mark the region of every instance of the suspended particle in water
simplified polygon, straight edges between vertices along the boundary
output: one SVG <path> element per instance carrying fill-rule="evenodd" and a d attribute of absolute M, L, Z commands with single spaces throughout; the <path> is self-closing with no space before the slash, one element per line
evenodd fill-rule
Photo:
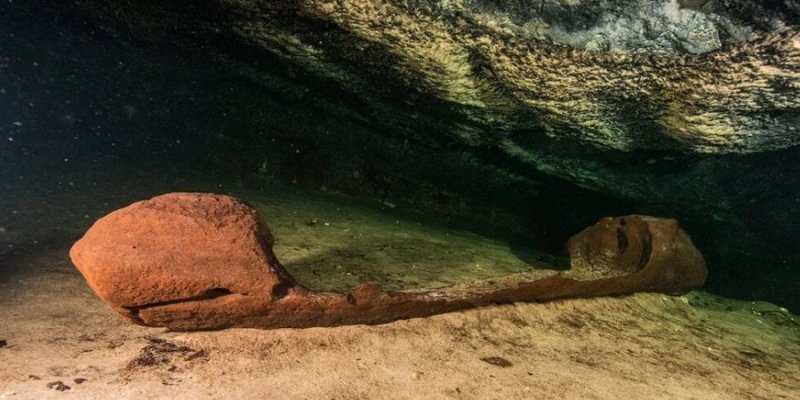
<path fill-rule="evenodd" d="M 123 106 L 123 110 L 128 119 L 133 119 L 138 113 L 138 108 L 135 106 L 130 104 L 126 104 Z"/>

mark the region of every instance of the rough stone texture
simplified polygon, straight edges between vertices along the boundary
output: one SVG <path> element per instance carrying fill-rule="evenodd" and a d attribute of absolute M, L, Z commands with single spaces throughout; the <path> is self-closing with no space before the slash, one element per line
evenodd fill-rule
<path fill-rule="evenodd" d="M 655 280 L 660 282 L 676 280 L 687 282 L 704 282 L 707 276 L 705 261 L 688 236 L 680 227 L 676 220 L 636 215 L 621 217 L 606 217 L 571 238 L 567 245 L 569 251 L 571 268 L 616 271 L 627 273 L 635 273 L 645 270 L 651 271 L 668 272 Z"/>
<path fill-rule="evenodd" d="M 23 124 L 9 124 L 0 157 L 5 192 L 28 187 L 32 170 L 139 169 L 129 161 L 166 160 L 171 164 L 226 171 L 241 177 L 268 176 L 310 187 L 358 195 L 460 220 L 526 238 L 542 236 L 560 248 L 570 235 L 605 215 L 645 214 L 674 216 L 691 232 L 713 271 L 707 287 L 727 296 L 771 301 L 800 311 L 799 251 L 793 238 L 800 235 L 800 201 L 794 188 L 800 186 L 800 146 L 796 146 L 798 83 L 795 45 L 800 11 L 797 1 L 697 0 L 662 1 L 480 0 L 338 1 L 264 1 L 134 2 L 30 0 L 0 3 L 0 23 L 11 36 L 11 52 L 0 63 L 7 80 L 5 119 Z M 720 47 L 697 55 L 684 46 L 714 48 L 718 36 Z M 84 179 L 62 177 L 67 190 Z M 528 75 L 540 80 L 522 86 Z M 534 107 L 516 99 L 532 99 Z"/>
<path fill-rule="evenodd" d="M 94 291 L 115 310 L 135 320 L 141 311 L 149 308 L 174 304 L 202 302 L 208 310 L 214 308 L 217 312 L 239 314 L 255 312 L 257 306 L 271 300 L 274 291 L 280 292 L 282 284 L 292 281 L 275 263 L 271 248 L 273 239 L 267 227 L 254 210 L 232 197 L 186 193 L 175 193 L 134 204 L 100 219 L 71 250 L 70 256 Z"/>
<path fill-rule="evenodd" d="M 90 0 L 77 1 L 105 18 L 121 18 L 151 35 L 167 24 L 164 34 L 171 35 L 174 21 L 183 21 L 199 35 L 209 31 L 214 39 L 226 34 L 254 50 L 269 53 L 316 78 L 332 83 L 363 100 L 366 108 L 351 113 L 381 116 L 392 129 L 413 131 L 422 120 L 437 126 L 438 111 L 422 109 L 415 95 L 393 99 L 386 95 L 398 89 L 403 96 L 409 90 L 435 98 L 462 120 L 445 128 L 448 134 L 472 146 L 491 145 L 511 158 L 527 160 L 529 151 L 515 141 L 514 132 L 531 131 L 604 149 L 631 150 L 678 149 L 704 153 L 748 153 L 784 148 L 797 144 L 798 86 L 800 79 L 800 41 L 796 29 L 797 7 L 766 8 L 755 2 L 678 2 L 674 0 L 640 1 L 476 1 L 308 0 L 292 2 L 240 0 L 209 2 L 207 8 L 153 7 L 135 3 L 110 6 Z M 258 83 L 275 84 L 275 78 L 223 48 L 220 61 Z M 414 121 L 401 121 L 411 113 Z"/>
<path fill-rule="evenodd" d="M 623 229 L 605 221 L 581 234 L 572 242 L 582 261 L 573 265 L 573 270 L 534 281 L 511 281 L 500 287 L 424 292 L 390 292 L 370 284 L 364 284 L 347 294 L 313 292 L 299 285 L 282 267 L 272 252 L 272 237 L 266 225 L 250 207 L 232 197 L 210 194 L 172 193 L 137 203 L 116 211 L 97 221 L 73 247 L 69 255 L 95 292 L 116 311 L 139 324 L 183 330 L 235 327 L 258 327 L 262 328 L 328 326 L 363 323 L 372 324 L 451 311 L 490 304 L 629 293 L 640 290 L 675 292 L 702 285 L 706 274 L 703 259 L 674 221 L 639 217 L 624 217 L 632 222 Z M 600 261 L 601 268 L 612 267 L 625 273 L 591 279 L 592 260 L 581 255 L 612 248 L 623 256 Z M 619 229 L 642 246 L 615 247 L 608 235 L 618 236 Z M 648 245 L 659 248 L 644 261 L 629 259 L 626 254 Z"/>

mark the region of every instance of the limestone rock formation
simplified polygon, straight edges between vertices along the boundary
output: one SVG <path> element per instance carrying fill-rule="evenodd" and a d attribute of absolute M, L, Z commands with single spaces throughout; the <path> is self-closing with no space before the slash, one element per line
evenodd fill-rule
<path fill-rule="evenodd" d="M 115 310 L 139 322 L 140 314 L 154 308 L 180 305 L 192 313 L 192 306 L 200 306 L 210 318 L 214 314 L 246 314 L 256 312 L 260 306 L 272 300 L 274 293 L 283 290 L 281 285 L 291 284 L 291 280 L 277 264 L 271 250 L 273 239 L 267 227 L 252 208 L 231 197 L 185 193 L 174 193 L 138 203 L 112 213 L 98 221 L 71 250 L 70 255 L 93 290 Z M 200 319 L 206 314 L 196 314 Z"/>
<path fill-rule="evenodd" d="M 442 116 L 412 105 L 426 100 L 409 95 L 402 102 L 382 91 L 415 91 L 434 97 L 462 118 L 447 128 L 448 134 L 472 146 L 493 144 L 510 158 L 542 157 L 516 141 L 515 131 L 539 132 L 604 149 L 632 150 L 679 149 L 704 153 L 750 153 L 798 145 L 797 120 L 800 43 L 796 29 L 798 6 L 770 7 L 751 1 L 604 0 L 598 1 L 534 0 L 525 1 L 349 0 L 257 1 L 248 0 L 212 1 L 205 13 L 190 13 L 179 7 L 165 7 L 155 14 L 152 6 L 134 3 L 110 7 L 96 0 L 84 0 L 78 2 L 103 15 L 126 15 L 125 22 L 149 32 L 166 24 L 171 34 L 174 21 L 186 22 L 194 31 L 230 35 L 254 50 L 273 54 L 315 77 L 332 82 L 365 101 L 365 113 L 382 118 L 395 129 L 412 131 L 420 121 L 435 123 Z M 230 66 L 259 83 L 274 80 L 262 72 L 234 59 Z M 412 122 L 391 116 L 415 114 Z"/>
<path fill-rule="evenodd" d="M 705 264 L 702 256 L 692 243 L 689 237 L 680 227 L 676 220 L 636 215 L 621 217 L 606 217 L 572 237 L 567 244 L 570 256 L 571 268 L 607 271 L 619 271 L 630 274 L 641 273 L 645 274 L 654 273 L 661 275 L 652 279 L 662 284 L 666 282 L 694 282 L 698 285 L 705 281 L 707 274 L 705 267 L 697 268 Z"/>
<path fill-rule="evenodd" d="M 708 287 L 722 295 L 773 301 L 799 311 L 797 268 L 800 258 L 794 238 L 800 236 L 800 207 L 795 188 L 800 186 L 799 64 L 800 2 L 744 0 L 324 0 L 279 1 L 221 0 L 178 2 L 79 0 L 30 0 L 4 3 L 0 24 L 15 35 L 19 60 L 9 64 L 7 91 L 25 93 L 10 100 L 9 115 L 27 116 L 29 123 L 9 128 L 14 137 L 35 137 L 38 128 L 59 161 L 61 147 L 101 150 L 111 158 L 137 157 L 134 148 L 162 159 L 174 158 L 247 177 L 258 175 L 433 212 L 523 238 L 553 237 L 549 250 L 559 248 L 571 234 L 593 222 L 600 215 L 619 215 L 633 209 L 646 214 L 676 216 L 692 233 L 714 271 Z M 30 145 L 18 139 L 0 158 L 14 166 L 30 157 Z M 130 135 L 128 108 L 148 122 L 147 135 Z M 70 80 L 57 68 L 26 68 L 45 59 L 65 60 Z M 72 106 L 78 92 L 84 111 Z M 62 103 L 59 109 L 29 106 Z M 84 132 L 114 127 L 94 136 Z"/>
<path fill-rule="evenodd" d="M 631 208 L 647 214 L 676 216 L 692 230 L 710 265 L 719 266 L 708 285 L 721 294 L 770 300 L 800 310 L 796 270 L 800 257 L 792 238 L 800 234 L 800 209 L 794 189 L 799 184 L 800 128 L 800 5 L 797 1 L 713 0 L 310 0 L 290 1 L 112 2 L 96 0 L 69 0 L 80 12 L 79 36 L 87 24 L 134 49 L 148 42 L 128 63 L 140 72 L 152 48 L 204 64 L 211 62 L 226 74 L 199 74 L 203 87 L 220 86 L 215 93 L 199 96 L 188 90 L 168 99 L 155 91 L 149 96 L 166 101 L 159 109 L 174 109 L 174 103 L 214 116 L 222 98 L 231 103 L 222 114 L 236 112 L 247 126 L 216 125 L 218 117 L 198 124 L 199 130 L 182 129 L 182 143 L 211 143 L 210 163 L 239 174 L 259 173 L 300 184 L 441 213 L 527 238 L 561 229 L 556 246 L 600 215 L 618 215 Z M 546 224 L 537 207 L 552 210 L 570 202 L 579 204 Z M 183 81 L 180 69 L 157 88 Z M 631 207 L 598 207 L 607 198 Z M 22 7 L 45 0 L 14 2 L 14 7 Z M 161 74 L 163 58 L 148 76 Z M 169 114 L 157 125 L 173 122 Z M 550 195 L 567 186 L 573 191 Z M 38 81 L 35 74 L 19 82 Z M 6 25 L 19 19 L 10 13 Z"/>
<path fill-rule="evenodd" d="M 252 208 L 232 197 L 212 194 L 172 193 L 139 202 L 113 212 L 97 221 L 71 249 L 70 256 L 93 290 L 115 310 L 138 324 L 167 327 L 178 330 L 217 329 L 228 327 L 258 327 L 262 328 L 328 326 L 363 323 L 372 324 L 445 312 L 489 304 L 630 293 L 639 290 L 670 292 L 685 290 L 702 284 L 706 275 L 703 259 L 674 220 L 663 220 L 635 216 L 603 221 L 577 236 L 569 245 L 576 259 L 572 270 L 533 281 L 511 282 L 502 287 L 423 292 L 390 292 L 370 284 L 364 284 L 347 294 L 313 292 L 298 284 L 283 268 L 272 252 L 273 239 L 265 223 Z M 601 268 L 610 268 L 622 273 L 604 275 L 598 278 L 585 272 L 595 269 L 595 260 Z M 595 257 L 610 249 L 609 257 Z M 648 247 L 657 249 L 651 252 L 642 251 Z"/>

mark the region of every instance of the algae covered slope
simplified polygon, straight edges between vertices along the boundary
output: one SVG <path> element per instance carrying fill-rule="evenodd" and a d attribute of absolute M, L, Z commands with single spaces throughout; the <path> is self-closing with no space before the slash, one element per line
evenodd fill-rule
<path fill-rule="evenodd" d="M 361 282 L 371 282 L 390 290 L 413 289 L 435 289 L 470 281 L 483 280 L 521 273 L 546 275 L 566 266 L 566 258 L 561 258 L 518 245 L 431 223 L 413 215 L 392 212 L 373 205 L 336 201 L 323 197 L 313 197 L 301 194 L 269 196 L 256 192 L 248 192 L 245 197 L 268 221 L 276 239 L 274 251 L 285 267 L 299 282 L 313 290 L 346 292 L 355 288 Z"/>

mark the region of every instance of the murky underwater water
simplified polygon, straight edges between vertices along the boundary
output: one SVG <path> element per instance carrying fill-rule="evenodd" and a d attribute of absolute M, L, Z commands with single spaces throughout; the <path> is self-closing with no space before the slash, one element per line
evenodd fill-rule
<path fill-rule="evenodd" d="M 568 262 L 559 242 L 545 250 L 539 240 L 521 235 L 519 227 L 538 220 L 565 235 L 569 208 L 586 206 L 586 211 L 633 208 L 610 193 L 583 200 L 586 191 L 567 182 L 510 162 L 496 168 L 508 182 L 489 181 L 499 175 L 482 167 L 458 170 L 479 156 L 494 161 L 494 149 L 446 144 L 434 146 L 422 139 L 433 134 L 425 130 L 403 133 L 425 145 L 411 148 L 406 137 L 370 126 L 368 113 L 339 126 L 336 112 L 351 99 L 341 98 L 321 111 L 301 100 L 336 92 L 293 68 L 274 67 L 281 72 L 264 86 L 212 66 L 167 55 L 131 38 L 85 26 L 78 16 L 56 11 L 33 15 L 10 14 L 5 2 L 0 8 L 0 285 L 0 399 L 91 398 L 226 398 L 267 397 L 360 399 L 365 398 L 795 398 L 800 391 L 800 319 L 777 303 L 733 300 L 698 290 L 673 296 L 646 293 L 623 297 L 497 306 L 381 325 L 268 331 L 241 329 L 187 334 L 131 325 L 96 298 L 67 256 L 70 247 L 96 219 L 117 208 L 170 191 L 196 191 L 233 194 L 257 209 L 275 234 L 275 252 L 290 274 L 313 290 L 345 292 L 366 281 L 395 291 L 462 287 L 476 281 L 501 285 L 508 276 L 536 279 L 564 271 Z M 446 152 L 459 155 L 437 179 L 484 202 L 526 212 L 516 215 L 469 212 L 472 199 L 459 198 L 457 191 L 431 185 L 420 188 L 412 178 L 427 168 L 412 169 L 417 159 L 427 162 Z M 670 182 L 682 184 L 680 173 L 720 169 L 719 164 L 680 157 L 641 155 L 643 164 Z M 759 248 L 785 249 L 794 232 L 771 229 L 769 218 L 747 220 L 771 235 L 759 237 Z M 406 161 L 401 171 L 380 171 L 385 155 L 373 146 L 385 142 Z M 753 215 L 770 208 L 786 208 L 787 218 L 797 212 L 788 196 L 776 207 L 754 195 L 745 206 Z M 520 170 L 539 180 L 530 185 L 546 192 L 529 205 L 513 203 L 527 179 Z M 741 193 L 764 192 L 779 184 L 743 177 Z M 348 146 L 335 134 L 359 129 L 377 133 Z M 326 188 L 333 167 L 348 179 L 333 182 L 358 194 L 347 195 Z M 427 202 L 391 204 L 392 190 L 422 197 Z M 719 243 L 738 232 L 719 231 L 720 240 L 705 231 L 693 236 L 704 243 Z M 715 210 L 737 208 L 716 197 L 718 187 L 706 185 Z M 724 222 L 730 214 L 710 213 L 690 223 Z M 758 259 L 743 248 L 730 253 L 732 258 Z M 775 156 L 792 169 L 792 151 Z M 406 94 L 408 103 L 426 104 L 416 93 Z M 745 278 L 735 290 L 750 297 Z M 502 195 L 483 191 L 486 187 L 507 189 Z M 724 273 L 725 264 L 714 264 L 711 272 Z M 287 130 L 299 121 L 308 131 Z M 348 154 L 343 160 L 325 159 L 332 154 Z M 319 93 L 304 89 L 319 84 Z M 450 206 L 462 214 L 446 214 Z M 447 177 L 450 170 L 466 174 Z"/>

